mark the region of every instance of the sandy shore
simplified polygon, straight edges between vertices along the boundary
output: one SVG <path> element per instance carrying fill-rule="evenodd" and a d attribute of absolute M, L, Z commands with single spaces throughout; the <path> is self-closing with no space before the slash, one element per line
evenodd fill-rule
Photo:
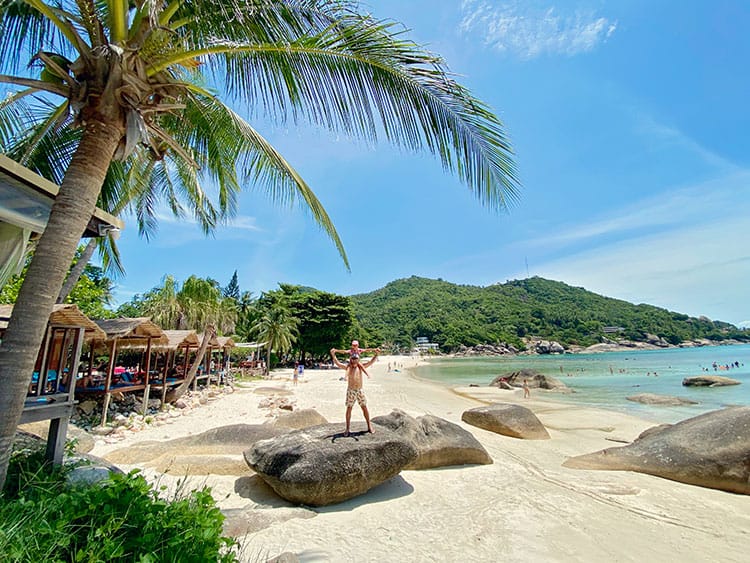
<path fill-rule="evenodd" d="M 416 379 L 407 372 L 416 360 L 384 357 L 372 367 L 365 388 L 372 416 L 383 415 L 398 407 L 414 416 L 430 413 L 464 426 L 482 443 L 494 460 L 493 465 L 456 467 L 405 472 L 364 495 L 337 505 L 314 509 L 296 507 L 276 497 L 248 468 L 245 475 L 213 475 L 188 478 L 191 486 L 209 485 L 222 509 L 246 514 L 254 530 L 243 539 L 243 559 L 262 562 L 285 551 L 295 553 L 301 561 L 532 561 L 747 561 L 750 538 L 750 497 L 690 486 L 638 473 L 572 470 L 560 466 L 567 457 L 618 445 L 617 441 L 633 439 L 652 423 L 617 413 L 555 403 L 554 396 L 535 390 L 531 400 L 523 400 L 519 391 L 469 387 L 454 390 Z M 307 370 L 297 387 L 292 385 L 291 370 L 280 370 L 269 380 L 254 382 L 167 424 L 131 434 L 116 445 L 99 441 L 91 453 L 105 458 L 109 452 L 146 440 L 165 440 L 199 433 L 208 429 L 238 423 L 261 423 L 269 420 L 269 410 L 258 405 L 265 396 L 285 394 L 298 408 L 314 408 L 331 422 L 344 422 L 344 388 L 340 370 Z M 532 409 L 549 430 L 551 441 L 524 441 L 498 435 L 461 423 L 462 411 L 494 401 L 519 402 Z M 177 480 L 143 466 L 145 474 L 169 485 Z M 389 361 L 405 364 L 399 372 L 386 372 Z M 361 413 L 355 406 L 352 426 L 363 425 Z"/>

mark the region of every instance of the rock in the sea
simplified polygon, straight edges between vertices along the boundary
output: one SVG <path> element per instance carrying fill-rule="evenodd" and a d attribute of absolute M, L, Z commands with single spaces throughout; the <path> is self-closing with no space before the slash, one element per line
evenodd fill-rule
<path fill-rule="evenodd" d="M 737 380 L 720 376 L 710 376 L 700 376 L 690 377 L 683 379 L 682 386 L 715 387 L 734 385 L 739 385 L 741 382 Z"/>
<path fill-rule="evenodd" d="M 468 410 L 462 414 L 462 420 L 468 424 L 507 436 L 524 439 L 549 439 L 550 437 L 546 429 L 532 411 L 520 405 L 501 403 L 493 403 L 493 404 Z"/>
<path fill-rule="evenodd" d="M 415 447 L 418 453 L 418 458 L 404 469 L 422 469 L 456 465 L 475 464 L 493 464 L 492 459 L 484 448 L 473 435 L 458 425 L 432 415 L 425 415 L 415 418 L 398 409 L 394 409 L 389 415 L 376 417 L 371 420 L 374 424 L 389 429 L 408 441 Z"/>
<path fill-rule="evenodd" d="M 563 465 L 570 468 L 636 471 L 694 485 L 750 495 L 750 407 L 733 407 L 707 413 L 669 426 L 659 427 L 654 431 L 645 432 L 629 446 L 610 448 L 597 452 L 568 459 Z"/>
<path fill-rule="evenodd" d="M 508 372 L 498 376 L 490 383 L 490 386 L 505 388 L 521 388 L 525 379 L 530 388 L 538 388 L 542 389 L 564 391 L 570 389 L 563 382 L 551 376 L 541 374 L 531 369 L 526 368 L 516 371 Z"/>
<path fill-rule="evenodd" d="M 644 404 L 653 405 L 658 405 L 673 406 L 699 404 L 698 402 L 693 400 L 679 397 L 662 395 L 650 393 L 642 393 L 632 396 L 626 397 L 627 400 Z"/>
<path fill-rule="evenodd" d="M 338 503 L 362 494 L 393 477 L 419 457 L 416 448 L 398 435 L 379 426 L 374 433 L 356 431 L 344 438 L 342 424 L 327 424 L 296 431 L 254 444 L 244 455 L 246 462 L 279 496 L 295 503 L 317 506 Z"/>

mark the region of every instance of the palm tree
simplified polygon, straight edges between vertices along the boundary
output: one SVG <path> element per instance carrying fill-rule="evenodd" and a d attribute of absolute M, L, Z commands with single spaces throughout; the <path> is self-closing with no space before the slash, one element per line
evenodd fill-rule
<path fill-rule="evenodd" d="M 209 342 L 217 332 L 217 328 L 225 333 L 231 333 L 234 329 L 237 313 L 234 300 L 223 297 L 219 284 L 214 280 L 191 276 L 179 287 L 173 276 L 166 276 L 162 287 L 155 288 L 145 296 L 143 304 L 143 313 L 151 317 L 153 321 L 165 328 L 182 329 L 194 329 L 203 331 L 203 340 L 184 382 L 178 387 L 170 391 L 167 400 L 172 401 L 182 396 L 189 387 L 202 361 Z"/>
<path fill-rule="evenodd" d="M 411 150 L 426 149 L 438 156 L 444 168 L 457 174 L 486 206 L 502 209 L 517 189 L 510 147 L 497 117 L 450 76 L 442 59 L 407 40 L 401 27 L 358 13 L 356 2 L 343 0 L 0 0 L 0 73 L 0 82 L 12 86 L 0 127 L 5 138 L 28 138 L 31 146 L 63 140 L 58 161 L 65 164 L 59 192 L 22 287 L 0 349 L 0 486 L 4 482 L 12 441 L 47 319 L 108 174 L 118 170 L 143 186 L 139 209 L 149 212 L 161 199 L 175 205 L 174 194 L 187 193 L 201 205 L 191 211 L 211 222 L 218 220 L 201 186 L 206 180 L 216 185 L 220 206 L 234 208 L 237 190 L 246 183 L 266 188 L 276 201 L 300 200 L 335 244 L 348 267 L 343 247 L 327 214 L 302 178 L 259 132 L 218 99 L 212 87 L 278 121 L 305 119 L 329 129 L 373 141 L 383 138 Z M 29 68 L 22 54 L 34 54 Z M 30 113 L 39 117 L 31 123 L 24 118 Z"/>
<path fill-rule="evenodd" d="M 279 357 L 290 350 L 298 335 L 298 326 L 299 322 L 291 313 L 289 309 L 282 304 L 277 303 L 259 318 L 251 330 L 258 340 L 265 343 L 266 349 L 266 365 L 265 372 L 267 376 L 270 370 L 271 356 L 272 351 L 277 350 Z"/>

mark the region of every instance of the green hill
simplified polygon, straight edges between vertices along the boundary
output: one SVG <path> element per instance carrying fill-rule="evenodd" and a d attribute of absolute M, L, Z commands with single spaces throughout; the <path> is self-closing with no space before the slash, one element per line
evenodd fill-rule
<path fill-rule="evenodd" d="M 396 280 L 373 292 L 351 296 L 356 318 L 368 342 L 391 343 L 403 348 L 410 348 L 417 336 L 424 336 L 439 344 L 443 351 L 479 344 L 504 342 L 523 348 L 522 337 L 533 336 L 557 341 L 564 345 L 589 345 L 601 342 L 606 338 L 624 338 L 636 341 L 646 341 L 646 334 L 659 336 L 673 344 L 688 340 L 702 338 L 720 341 L 732 338 L 750 340 L 750 333 L 723 322 L 694 317 L 645 304 L 636 305 L 620 300 L 606 297 L 564 283 L 536 277 L 483 287 L 456 284 L 413 276 L 407 279 Z M 605 332 L 605 327 L 617 327 L 623 329 L 615 334 Z"/>

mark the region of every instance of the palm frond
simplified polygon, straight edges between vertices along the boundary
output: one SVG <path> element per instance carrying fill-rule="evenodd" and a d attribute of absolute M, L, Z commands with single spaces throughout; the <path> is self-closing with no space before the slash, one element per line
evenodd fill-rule
<path fill-rule="evenodd" d="M 377 22 L 367 16 L 347 15 L 320 33 L 274 43 L 215 41 L 199 50 L 184 52 L 184 58 L 202 56 L 210 72 L 223 76 L 228 89 L 250 104 L 260 104 L 267 114 L 277 120 L 305 118 L 319 125 L 373 142 L 382 136 L 397 146 L 411 150 L 428 150 L 438 157 L 446 170 L 456 173 L 486 206 L 502 210 L 517 197 L 518 182 L 510 145 L 501 123 L 487 107 L 453 79 L 442 59 L 401 38 L 404 30 L 391 22 Z"/>
<path fill-rule="evenodd" d="M 14 73 L 21 71 L 27 62 L 18 54 L 23 53 L 33 54 L 44 49 L 62 48 L 66 41 L 62 33 L 46 16 L 23 0 L 0 0 L 0 47 L 0 65 Z"/>

